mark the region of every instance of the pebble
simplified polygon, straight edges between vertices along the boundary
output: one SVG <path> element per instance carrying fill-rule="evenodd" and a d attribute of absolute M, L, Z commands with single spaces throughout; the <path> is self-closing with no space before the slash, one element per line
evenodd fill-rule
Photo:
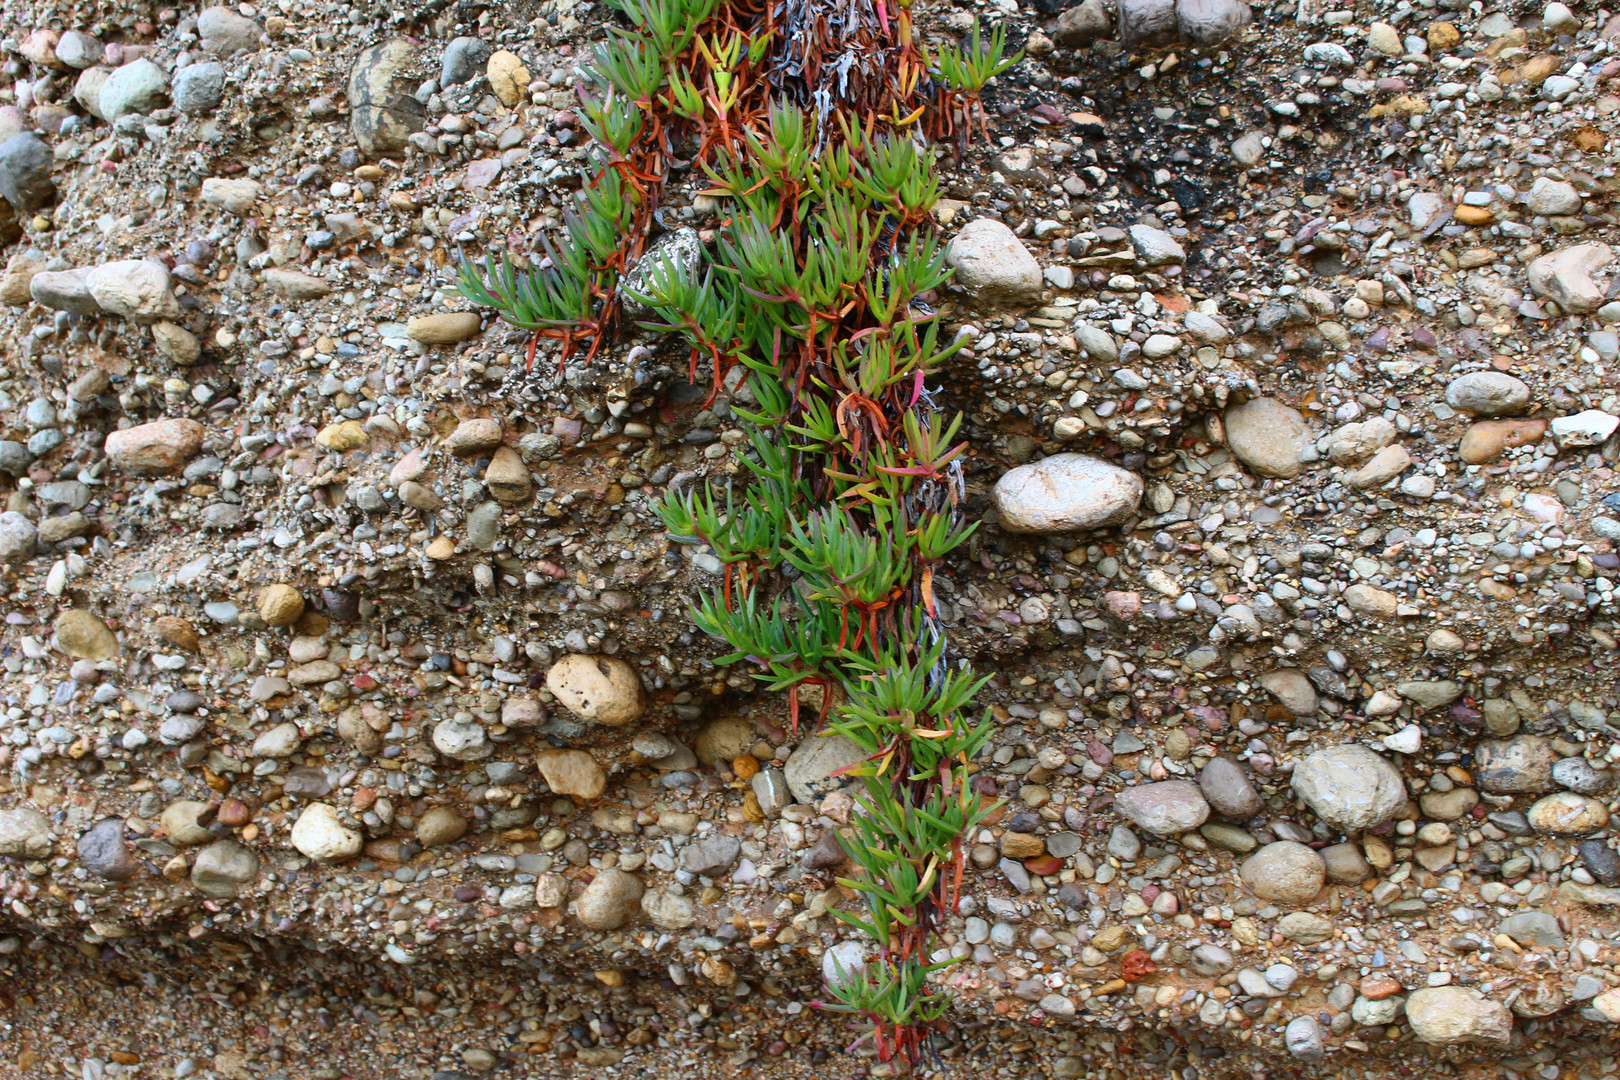
<path fill-rule="evenodd" d="M 290 840 L 296 850 L 310 859 L 326 862 L 342 861 L 359 854 L 362 844 L 362 834 L 343 823 L 336 809 L 327 804 L 316 802 L 304 808 L 291 829 Z"/>
<path fill-rule="evenodd" d="M 126 825 L 122 818 L 105 818 L 89 828 L 79 838 L 77 849 L 79 861 L 89 872 L 109 881 L 125 881 L 135 876 L 138 867 L 125 843 Z"/>
<path fill-rule="evenodd" d="M 1321 1060 L 1325 1055 L 1324 1038 L 1320 1027 L 1314 1018 L 1309 1016 L 1296 1016 L 1289 1021 L 1285 1028 L 1284 1037 L 1286 1048 L 1291 1055 L 1304 1061 L 1313 1062 Z"/>
<path fill-rule="evenodd" d="M 453 808 L 446 806 L 438 806 L 430 809 L 418 819 L 415 831 L 416 840 L 424 848 L 432 848 L 453 843 L 466 835 L 469 826 L 467 820 Z"/>
<path fill-rule="evenodd" d="M 546 672 L 546 687 L 561 704 L 581 720 L 613 727 L 622 727 L 639 719 L 645 711 L 645 696 L 636 672 L 624 661 L 615 657 L 576 655 L 563 657 Z"/>
<path fill-rule="evenodd" d="M 1207 819 L 1210 808 L 1197 784 L 1184 781 L 1163 781 L 1125 789 L 1116 795 L 1114 805 L 1118 812 L 1137 827 L 1159 836 L 1170 836 L 1198 828 Z"/>
<path fill-rule="evenodd" d="M 1459 445 L 1459 455 L 1465 464 L 1483 464 L 1497 460 L 1507 450 L 1538 443 L 1548 430 L 1548 421 L 1541 419 L 1519 421 L 1485 421 L 1470 425 Z"/>
<path fill-rule="evenodd" d="M 425 107 L 414 96 L 410 75 L 416 59 L 416 47 L 403 38 L 394 38 L 369 47 L 359 54 L 350 70 L 347 86 L 351 131 L 362 153 L 369 156 L 393 153 L 403 149 L 410 135 L 421 130 L 426 122 Z"/>
<path fill-rule="evenodd" d="M 203 180 L 201 194 L 204 202 L 239 217 L 247 216 L 263 195 L 263 185 L 257 181 L 246 179 L 228 179 L 213 177 Z"/>
<path fill-rule="evenodd" d="M 577 917 L 583 925 L 592 930 L 606 931 L 619 929 L 636 916 L 645 891 L 643 885 L 634 875 L 617 869 L 603 869 L 596 874 L 578 898 L 576 909 Z"/>
<path fill-rule="evenodd" d="M 120 648 L 117 638 L 103 620 L 89 612 L 72 608 L 59 615 L 53 629 L 57 643 L 61 649 L 69 655 L 95 661 L 109 660 L 119 654 Z"/>
<path fill-rule="evenodd" d="M 712 836 L 688 845 L 682 849 L 680 863 L 682 870 L 704 877 L 720 877 L 735 865 L 741 853 L 741 842 L 733 836 Z"/>
<path fill-rule="evenodd" d="M 48 820 L 40 813 L 30 808 L 18 807 L 0 811 L 0 855 L 37 858 L 48 855 L 54 843 Z"/>
<path fill-rule="evenodd" d="M 1248 889 L 1261 899 L 1297 906 L 1309 904 L 1321 890 L 1325 877 L 1325 865 L 1321 857 L 1309 847 L 1292 841 L 1278 841 L 1262 847 L 1241 864 L 1240 876 Z"/>
<path fill-rule="evenodd" d="M 103 311 L 142 322 L 150 322 L 177 317 L 180 313 L 168 270 L 160 261 L 152 259 L 130 259 L 107 263 L 92 269 L 87 280 L 88 292 Z"/>
<path fill-rule="evenodd" d="M 48 204 L 55 196 L 55 187 L 52 181 L 53 154 L 49 144 L 32 132 L 20 132 L 0 142 L 0 194 L 19 213 L 30 213 Z"/>
<path fill-rule="evenodd" d="M 225 67 L 217 61 L 201 61 L 179 69 L 174 75 L 171 89 L 174 106 L 182 112 L 194 115 L 208 113 L 217 108 L 223 100 L 225 87 Z"/>
<path fill-rule="evenodd" d="M 1608 823 L 1610 815 L 1606 806 L 1599 801 L 1567 790 L 1542 797 L 1530 807 L 1526 814 L 1531 828 L 1540 833 L 1558 836 L 1586 836 L 1604 828 Z"/>
<path fill-rule="evenodd" d="M 558 795 L 570 795 L 585 800 L 592 800 L 600 797 L 606 789 L 606 776 L 601 767 L 588 752 L 576 750 L 549 750 L 541 753 L 537 759 L 541 774 L 549 788 Z"/>
<path fill-rule="evenodd" d="M 1452 408 L 1490 417 L 1520 414 L 1528 407 L 1531 395 L 1529 387 L 1515 377 L 1498 372 L 1476 371 L 1455 378 L 1447 386 L 1444 399 Z"/>
<path fill-rule="evenodd" d="M 1347 744 L 1312 752 L 1295 767 L 1291 783 L 1293 790 L 1328 826 L 1346 834 L 1355 835 L 1395 816 L 1407 803 L 1406 787 L 1398 771 L 1386 760 L 1364 746 Z"/>
<path fill-rule="evenodd" d="M 1513 1036 L 1513 1018 L 1507 1007 L 1480 994 L 1477 990 L 1453 986 L 1419 988 L 1412 992 L 1406 1000 L 1405 1014 L 1414 1034 L 1424 1042 L 1441 1046 L 1467 1044 L 1506 1045 Z"/>
<path fill-rule="evenodd" d="M 431 345 L 454 344 L 467 340 L 477 335 L 481 328 L 481 317 L 475 312 L 447 312 L 412 318 L 408 325 L 408 334 L 412 340 Z"/>
<path fill-rule="evenodd" d="M 1303 419 L 1296 410 L 1275 399 L 1255 398 L 1241 405 L 1228 408 L 1224 416 L 1227 442 L 1236 457 L 1258 474 L 1286 479 L 1297 476 L 1302 468 L 1301 455 L 1309 439 Z"/>
<path fill-rule="evenodd" d="M 997 481 L 993 493 L 1001 527 L 1014 533 L 1052 533 L 1097 528 L 1117 524 L 1135 513 L 1144 491 L 1140 476 L 1094 457 L 1067 453 L 1054 455 L 1010 470 Z"/>
<path fill-rule="evenodd" d="M 987 218 L 980 218 L 964 226 L 950 242 L 946 252 L 947 263 L 955 271 L 954 282 L 974 295 L 978 302 L 1016 304 L 1033 302 L 1041 298 L 1042 272 L 1039 264 L 1020 240 L 1004 223 Z"/>
<path fill-rule="evenodd" d="M 31 558 L 35 553 L 38 539 L 36 526 L 24 515 L 15 511 L 0 512 L 0 561 L 16 562 Z"/>
<path fill-rule="evenodd" d="M 1553 790 L 1555 783 L 1552 771 L 1559 757 L 1548 740 L 1537 736 L 1521 735 L 1505 740 L 1483 740 L 1475 746 L 1475 776 L 1480 787 L 1487 792 L 1513 794 L 1540 794 Z"/>
<path fill-rule="evenodd" d="M 228 57 L 239 52 L 253 52 L 259 49 L 261 29 L 258 23 L 226 7 L 217 6 L 204 9 L 197 17 L 197 29 L 202 39 L 203 49 L 217 56 Z"/>
<path fill-rule="evenodd" d="M 1538 295 L 1554 301 L 1567 311 L 1577 313 L 1593 312 L 1607 300 L 1607 281 L 1598 275 L 1615 262 L 1614 251 L 1605 243 L 1583 243 L 1562 248 L 1535 258 L 1528 265 L 1528 277 L 1532 291 Z"/>
<path fill-rule="evenodd" d="M 493 53 L 487 62 L 485 73 L 491 88 L 502 104 L 512 107 L 521 103 L 527 97 L 530 74 L 516 54 L 504 49 Z"/>
<path fill-rule="evenodd" d="M 191 882 L 198 891 L 209 897 L 224 899 L 237 897 L 242 887 L 259 878 L 260 862 L 253 850 L 233 840 L 220 838 L 199 852 L 191 870 Z"/>
<path fill-rule="evenodd" d="M 126 115 L 148 115 L 168 104 L 168 80 L 163 70 L 150 60 L 143 57 L 115 69 L 101 86 L 97 101 L 101 116 L 111 123 Z"/>
<path fill-rule="evenodd" d="M 446 48 L 441 61 L 440 84 L 445 87 L 456 86 L 471 80 L 483 72 L 492 52 L 491 47 L 480 38 L 462 36 L 452 40 Z"/>
<path fill-rule="evenodd" d="M 804 739 L 788 758 L 783 771 L 785 780 L 795 800 L 810 805 L 819 805 L 824 796 L 845 786 L 849 781 L 848 776 L 833 776 L 841 770 L 864 761 L 868 755 L 860 746 L 842 735 L 827 734 Z"/>
<path fill-rule="evenodd" d="M 1223 756 L 1213 758 L 1200 772 L 1198 780 L 1200 790 L 1212 809 L 1217 813 L 1236 819 L 1246 819 L 1259 813 L 1264 808 L 1264 802 L 1240 763 Z"/>

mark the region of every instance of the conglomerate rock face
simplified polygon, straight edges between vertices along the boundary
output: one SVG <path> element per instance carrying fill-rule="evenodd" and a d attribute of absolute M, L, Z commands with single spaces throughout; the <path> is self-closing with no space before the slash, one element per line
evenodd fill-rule
<path fill-rule="evenodd" d="M 894 1075 L 809 1002 L 865 955 L 842 922 L 855 748 L 813 733 L 822 702 L 764 694 L 686 619 L 688 604 L 722 582 L 714 552 L 671 543 L 652 509 L 663 493 L 746 474 L 736 380 L 712 402 L 673 341 L 644 336 L 565 368 L 454 295 L 458 255 L 537 254 L 577 190 L 583 147 L 575 64 L 616 15 L 572 0 L 506 7 L 291 4 L 198 10 L 6 3 L 0 98 L 0 562 L 6 574 L 0 684 L 0 958 L 8 1056 L 25 1076 L 575 1075 L 582 1066 L 667 1074 Z M 1006 13 L 1020 62 L 985 93 L 993 141 L 942 158 L 938 220 L 961 279 L 930 302 L 964 347 L 929 386 L 966 419 L 964 515 L 983 524 L 932 578 L 953 648 L 995 676 L 980 697 L 996 727 L 974 788 L 1005 803 L 968 842 L 968 872 L 942 947 L 957 1004 L 933 1041 L 960 1075 L 1431 1075 L 1469 1061 L 1521 1075 L 1611 1075 L 1606 1025 L 1620 1021 L 1620 859 L 1614 847 L 1620 393 L 1614 248 L 1620 22 L 1592 6 L 1089 1 Z M 706 177 L 675 171 L 661 225 L 700 255 L 722 220 Z M 978 10 L 950 2 L 916 11 L 923 40 L 958 41 Z"/>

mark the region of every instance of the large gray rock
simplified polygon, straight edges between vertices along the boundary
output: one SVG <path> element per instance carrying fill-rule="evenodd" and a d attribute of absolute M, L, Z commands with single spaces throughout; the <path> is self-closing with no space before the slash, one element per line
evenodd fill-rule
<path fill-rule="evenodd" d="M 1260 899 L 1299 906 L 1310 903 L 1322 888 L 1327 870 L 1323 859 L 1309 847 L 1293 841 L 1278 841 L 1261 847 L 1240 866 L 1240 877 L 1246 886 Z"/>
<path fill-rule="evenodd" d="M 1278 400 L 1270 398 L 1256 398 L 1228 408 L 1224 415 L 1227 443 L 1233 454 L 1253 471 L 1261 475 L 1287 479 L 1296 476 L 1302 469 L 1301 454 L 1309 440 L 1305 420 L 1298 411 Z"/>
<path fill-rule="evenodd" d="M 223 98 L 225 73 L 224 66 L 216 61 L 206 61 L 192 64 L 177 71 L 174 77 L 172 90 L 174 106 L 187 114 L 207 113 L 217 107 Z"/>
<path fill-rule="evenodd" d="M 1298 718 L 1310 718 L 1315 716 L 1320 706 L 1318 695 L 1305 673 L 1296 668 L 1278 668 L 1261 675 L 1257 682 Z"/>
<path fill-rule="evenodd" d="M 1473 371 L 1455 378 L 1446 386 L 1445 399 L 1450 407 L 1484 416 L 1520 415 L 1530 403 L 1530 389 L 1524 382 L 1508 374 L 1494 371 Z"/>
<path fill-rule="evenodd" d="M 1182 38 L 1197 45 L 1210 46 L 1232 36 L 1250 23 L 1252 16 L 1249 6 L 1241 0 L 1176 0 L 1174 7 L 1177 27 Z"/>
<path fill-rule="evenodd" d="M 1160 229 L 1143 224 L 1130 226 L 1128 232 L 1140 262 L 1147 266 L 1185 263 L 1186 256 L 1184 248 L 1172 235 Z"/>
<path fill-rule="evenodd" d="M 1231 818 L 1246 819 L 1260 812 L 1264 805 L 1263 800 L 1240 763 L 1228 757 L 1221 756 L 1212 759 L 1199 773 L 1199 788 L 1212 808 L 1218 813 Z"/>
<path fill-rule="evenodd" d="M 955 272 L 954 283 L 974 294 L 981 302 L 1018 304 L 1039 301 L 1042 288 L 1042 273 L 1038 263 L 1020 239 L 1002 222 L 985 217 L 971 222 L 960 230 L 947 249 L 946 260 Z"/>
<path fill-rule="evenodd" d="M 1177 32 L 1176 0 L 1119 0 L 1117 7 L 1121 40 L 1129 47 L 1144 42 L 1169 40 Z"/>
<path fill-rule="evenodd" d="M 1407 680 L 1397 683 L 1396 690 L 1403 697 L 1413 702 L 1422 710 L 1434 710 L 1449 704 L 1461 696 L 1462 688 L 1457 682 L 1450 680 Z"/>
<path fill-rule="evenodd" d="M 1519 735 L 1505 740 L 1483 740 L 1475 745 L 1475 779 L 1482 790 L 1494 794 L 1542 794 L 1553 790 L 1556 785 L 1552 771 L 1560 755 L 1546 738 L 1530 735 Z"/>
<path fill-rule="evenodd" d="M 150 60 L 143 57 L 116 69 L 101 86 L 98 104 L 101 113 L 110 123 L 125 115 L 148 115 L 168 104 L 168 80 L 162 69 Z"/>
<path fill-rule="evenodd" d="M 1583 201 L 1575 186 L 1565 181 L 1557 181 L 1544 176 L 1536 179 L 1525 197 L 1525 206 L 1533 215 L 1578 215 L 1583 210 Z"/>
<path fill-rule="evenodd" d="M 724 835 L 712 835 L 689 844 L 682 850 L 680 862 L 681 869 L 700 876 L 714 878 L 724 875 L 738 860 L 742 844 L 737 838 Z"/>
<path fill-rule="evenodd" d="M 1296 766 L 1292 779 L 1292 788 L 1326 824 L 1347 834 L 1359 833 L 1396 815 L 1407 803 L 1407 791 L 1401 775 L 1390 763 L 1366 747 L 1357 743 L 1326 748 L 1311 754 Z"/>
<path fill-rule="evenodd" d="M 1292 1056 L 1311 1062 L 1320 1060 L 1325 1054 L 1324 1038 L 1320 1026 L 1314 1018 L 1309 1016 L 1298 1016 L 1289 1021 L 1284 1032 L 1285 1045 Z"/>
<path fill-rule="evenodd" d="M 1195 829 L 1207 820 L 1210 807 L 1196 783 L 1188 781 L 1165 781 L 1128 788 L 1115 795 L 1115 810 L 1141 829 L 1162 836 L 1176 835 Z"/>
<path fill-rule="evenodd" d="M 13 562 L 29 558 L 35 553 L 37 541 L 37 530 L 32 521 L 20 512 L 8 510 L 0 514 L 0 562 Z"/>
<path fill-rule="evenodd" d="M 1051 37 L 1059 45 L 1071 47 L 1088 43 L 1096 39 L 1110 37 L 1113 32 L 1113 18 L 1108 0 L 1084 0 L 1084 2 L 1063 12 L 1050 28 Z"/>
<path fill-rule="evenodd" d="M 124 841 L 126 828 L 123 818 L 111 817 L 98 822 L 80 836 L 77 847 L 79 860 L 86 870 L 106 880 L 123 881 L 135 876 L 137 865 Z"/>
<path fill-rule="evenodd" d="M 0 854 L 36 858 L 49 854 L 53 843 L 48 820 L 40 812 L 24 807 L 0 811 Z"/>
<path fill-rule="evenodd" d="M 585 889 L 577 902 L 576 913 L 581 922 L 590 929 L 607 931 L 618 929 L 633 918 L 639 909 L 644 892 L 643 884 L 630 873 L 612 868 L 600 871 Z"/>
<path fill-rule="evenodd" d="M 254 52 L 260 48 L 261 29 L 258 23 L 227 7 L 218 6 L 205 9 L 197 18 L 197 27 L 205 50 L 217 56 L 228 57 L 239 52 Z"/>
<path fill-rule="evenodd" d="M 56 195 L 51 175 L 54 158 L 51 146 L 33 132 L 21 132 L 0 143 L 0 195 L 20 213 L 29 213 L 48 203 Z"/>
<path fill-rule="evenodd" d="M 1010 532 L 1044 534 L 1097 528 L 1117 524 L 1134 515 L 1142 497 L 1143 481 L 1136 474 L 1095 457 L 1065 452 L 1013 468 L 1000 478 L 992 491 L 1002 529 Z"/>
<path fill-rule="evenodd" d="M 361 53 L 352 67 L 348 83 L 348 100 L 351 110 L 351 129 L 361 150 L 367 154 L 381 154 L 403 149 L 410 134 L 422 130 L 425 123 L 425 107 L 413 97 L 415 86 L 410 74 L 418 51 L 408 40 L 395 38 L 371 47 Z"/>
<path fill-rule="evenodd" d="M 861 747 L 842 735 L 823 735 L 805 739 L 789 758 L 783 770 L 785 780 L 796 801 L 810 805 L 817 805 L 827 795 L 851 782 L 847 776 L 832 776 L 835 771 L 861 762 L 868 756 Z"/>
<path fill-rule="evenodd" d="M 101 62 L 105 53 L 105 49 L 101 41 L 92 35 L 76 30 L 69 30 L 62 35 L 55 48 L 56 59 L 69 68 L 76 70 L 84 70 Z"/>
<path fill-rule="evenodd" d="M 217 898 L 235 897 L 241 887 L 256 879 L 259 872 L 259 859 L 252 850 L 233 840 L 221 839 L 205 848 L 199 853 L 192 869 L 191 879 L 194 886 L 205 895 Z"/>
<path fill-rule="evenodd" d="M 1514 1017 L 1505 1005 L 1484 997 L 1476 990 L 1459 986 L 1422 987 L 1409 995 L 1406 1002 L 1406 1016 L 1415 1036 L 1424 1042 L 1440 1046 L 1470 1043 L 1505 1045 L 1512 1039 Z"/>
<path fill-rule="evenodd" d="M 1566 311 L 1580 313 L 1593 311 L 1607 302 L 1608 280 L 1597 275 L 1616 261 L 1614 251 L 1606 244 L 1600 242 L 1574 245 L 1538 257 L 1529 264 L 1528 275 L 1531 288 L 1536 294 L 1555 301 Z"/>
<path fill-rule="evenodd" d="M 1507 916 L 1499 925 L 1498 930 L 1523 946 L 1542 946 L 1558 948 L 1565 944 L 1565 936 L 1557 917 L 1549 913 L 1540 911 L 1526 911 Z"/>
<path fill-rule="evenodd" d="M 94 268 L 86 279 L 89 293 L 103 311 L 145 323 L 177 318 L 181 313 L 167 267 L 157 259 L 132 259 L 110 262 Z"/>
<path fill-rule="evenodd" d="M 461 84 L 470 81 L 484 72 L 487 62 L 493 51 L 493 47 L 481 38 L 462 36 L 452 40 L 446 48 L 442 58 L 440 80 L 442 86 L 447 87 Z"/>

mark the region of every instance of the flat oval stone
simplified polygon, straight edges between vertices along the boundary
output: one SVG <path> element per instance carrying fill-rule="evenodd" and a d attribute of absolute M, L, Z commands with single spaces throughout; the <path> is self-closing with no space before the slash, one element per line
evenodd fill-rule
<path fill-rule="evenodd" d="M 1002 528 L 1010 532 L 1044 534 L 1097 528 L 1120 523 L 1135 513 L 1143 493 L 1143 481 L 1136 474 L 1089 455 L 1064 453 L 1011 469 L 996 483 L 993 494 Z"/>

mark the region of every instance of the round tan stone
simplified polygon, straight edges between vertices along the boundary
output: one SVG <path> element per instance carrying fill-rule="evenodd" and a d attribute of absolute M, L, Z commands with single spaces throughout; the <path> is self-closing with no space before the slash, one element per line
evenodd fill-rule
<path fill-rule="evenodd" d="M 538 755 L 537 763 L 543 778 L 554 793 L 590 800 L 600 797 L 605 789 L 606 776 L 601 767 L 589 753 L 577 750 L 549 750 Z"/>
<path fill-rule="evenodd" d="M 57 640 L 63 650 L 72 656 L 98 661 L 112 658 L 119 653 L 119 644 L 113 633 L 102 620 L 89 612 L 80 610 L 69 610 L 58 617 L 54 628 Z"/>
<path fill-rule="evenodd" d="M 634 722 L 645 713 L 645 699 L 640 681 L 633 667 L 623 660 L 614 657 L 572 654 L 555 663 L 547 673 L 546 687 L 566 709 L 578 718 L 589 722 L 618 727 Z"/>
<path fill-rule="evenodd" d="M 501 102 L 509 107 L 514 107 L 522 103 L 527 96 L 530 74 L 517 55 L 507 50 L 500 50 L 491 55 L 486 68 L 486 76 L 494 93 Z"/>
<path fill-rule="evenodd" d="M 370 439 L 359 420 L 347 420 L 328 425 L 319 432 L 316 437 L 317 444 L 325 449 L 341 453 L 365 446 Z"/>
<path fill-rule="evenodd" d="M 644 888 L 639 880 L 625 871 L 610 868 L 600 871 L 582 893 L 577 903 L 576 912 L 581 922 L 588 928 L 602 931 L 618 929 L 633 918 L 639 910 Z"/>
<path fill-rule="evenodd" d="M 1548 430 L 1548 422 L 1543 419 L 1525 420 L 1488 420 L 1472 424 L 1465 433 L 1459 445 L 1459 455 L 1465 464 L 1483 464 L 1498 459 L 1506 450 L 1539 442 Z"/>
<path fill-rule="evenodd" d="M 200 652 L 200 641 L 194 626 L 186 619 L 176 616 L 162 616 L 152 620 L 151 631 L 156 639 L 166 644 L 193 654 Z"/>
<path fill-rule="evenodd" d="M 159 475 L 177 472 L 200 451 L 205 432 L 201 424 L 189 419 L 169 418 L 112 432 L 106 437 L 105 450 L 115 466 L 128 473 Z"/>
<path fill-rule="evenodd" d="M 694 751 L 700 761 L 707 765 L 732 760 L 747 753 L 754 740 L 755 727 L 752 721 L 737 716 L 728 716 L 709 721 L 699 732 L 694 743 Z"/>
<path fill-rule="evenodd" d="M 454 344 L 468 339 L 478 334 L 481 328 L 481 319 L 477 312 L 445 312 L 413 318 L 407 324 L 408 335 L 412 340 L 431 345 Z"/>
<path fill-rule="evenodd" d="M 259 615 L 270 627 L 284 627 L 294 624 L 302 615 L 305 608 L 305 601 L 297 589 L 284 583 L 276 583 L 265 588 L 259 595 L 256 607 Z"/>

